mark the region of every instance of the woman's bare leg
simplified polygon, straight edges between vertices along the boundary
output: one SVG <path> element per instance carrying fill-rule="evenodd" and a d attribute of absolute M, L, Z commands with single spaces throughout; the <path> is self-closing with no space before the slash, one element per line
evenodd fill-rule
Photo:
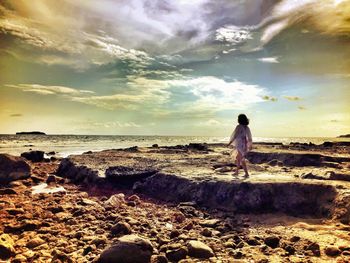
<path fill-rule="evenodd" d="M 243 156 L 241 163 L 242 163 L 242 167 L 245 173 L 245 176 L 248 177 L 249 175 L 246 163 L 245 159 Z"/>
<path fill-rule="evenodd" d="M 242 157 L 240 153 L 241 152 L 238 152 L 236 158 L 235 162 L 236 166 L 236 169 L 234 175 L 238 175 L 241 164 L 241 161 Z"/>

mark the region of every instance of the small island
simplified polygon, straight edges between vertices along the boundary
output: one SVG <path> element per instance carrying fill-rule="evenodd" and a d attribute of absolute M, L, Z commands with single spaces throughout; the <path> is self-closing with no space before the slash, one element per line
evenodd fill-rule
<path fill-rule="evenodd" d="M 350 138 L 350 134 L 344 134 L 346 135 L 341 135 L 337 137 L 339 138 Z"/>
<path fill-rule="evenodd" d="M 46 133 L 38 131 L 33 131 L 29 132 L 16 132 L 16 135 L 46 135 Z"/>

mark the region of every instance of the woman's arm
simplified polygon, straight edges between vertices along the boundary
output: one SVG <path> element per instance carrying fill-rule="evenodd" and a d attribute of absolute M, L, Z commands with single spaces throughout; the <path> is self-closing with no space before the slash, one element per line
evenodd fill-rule
<path fill-rule="evenodd" d="M 247 135 L 246 133 L 247 137 L 247 141 L 248 145 L 247 145 L 249 150 L 253 149 L 252 148 L 252 135 L 249 127 L 247 125 Z"/>
<path fill-rule="evenodd" d="M 227 146 L 230 146 L 236 138 L 238 133 L 238 126 L 239 128 L 238 124 L 235 129 L 232 133 L 230 137 L 229 144 L 228 142 Z"/>

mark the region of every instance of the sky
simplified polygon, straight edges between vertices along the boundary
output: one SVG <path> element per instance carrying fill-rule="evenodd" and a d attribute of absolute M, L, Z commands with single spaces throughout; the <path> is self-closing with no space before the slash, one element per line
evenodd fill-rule
<path fill-rule="evenodd" d="M 49 134 L 178 135 L 229 136 L 236 124 L 238 114 L 244 113 L 249 117 L 253 137 L 327 137 L 350 133 L 350 0 L 112 0 L 30 0 L 0 0 L 0 134 L 10 134 L 20 131 L 40 130 Z"/>

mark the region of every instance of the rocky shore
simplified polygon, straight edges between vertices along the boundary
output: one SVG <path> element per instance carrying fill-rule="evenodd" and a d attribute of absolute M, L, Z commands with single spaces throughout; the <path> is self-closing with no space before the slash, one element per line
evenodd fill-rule
<path fill-rule="evenodd" d="M 287 146 L 282 144 L 256 144 L 248 157 L 251 178 L 233 177 L 230 151 L 222 145 L 191 144 L 186 146 L 137 148 L 91 152 L 62 159 L 45 159 L 41 153 L 26 153 L 19 157 L 0 154 L 0 260 L 11 262 L 221 262 L 350 262 L 350 145 L 330 143 L 325 145 L 293 144 Z"/>

